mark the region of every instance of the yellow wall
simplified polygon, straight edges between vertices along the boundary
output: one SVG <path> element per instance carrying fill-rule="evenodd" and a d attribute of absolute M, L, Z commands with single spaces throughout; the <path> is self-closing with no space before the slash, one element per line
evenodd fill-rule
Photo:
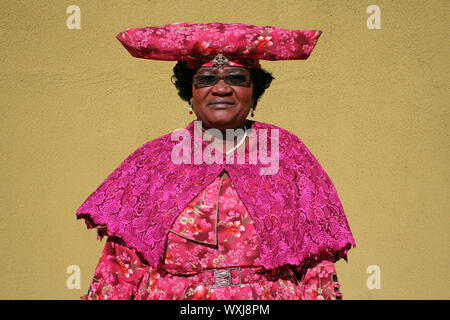
<path fill-rule="evenodd" d="M 1 190 L 0 299 L 76 299 L 87 290 L 104 243 L 97 241 L 94 230 L 87 231 L 84 222 L 75 219 L 76 210 L 92 191 L 133 151 L 146 142 L 185 125 L 193 119 L 186 104 L 179 99 L 170 80 L 173 63 L 132 58 L 115 38 L 116 33 L 134 27 L 153 26 L 175 22 L 239 22 L 257 25 L 272 25 L 286 28 L 321 29 L 323 33 L 311 57 L 307 61 L 262 62 L 263 67 L 273 72 L 276 79 L 259 103 L 254 119 L 283 127 L 300 137 L 324 167 L 336 186 L 357 243 L 348 256 L 349 262 L 341 261 L 336 264 L 345 299 L 449 299 L 449 154 L 449 0 L 349 1 L 318 0 L 304 1 L 173 1 L 169 0 L 135 1 L 127 0 L 103 1 L 14 1 L 0 1 L 2 43 L 0 47 L 1 137 Z M 381 30 L 368 30 L 366 8 L 374 3 L 381 8 Z M 81 8 L 81 30 L 68 30 L 66 7 L 74 4 Z M 66 267 L 77 264 L 81 270 L 81 289 L 68 290 Z M 368 290 L 366 269 L 372 265 L 380 266 L 381 289 Z"/>

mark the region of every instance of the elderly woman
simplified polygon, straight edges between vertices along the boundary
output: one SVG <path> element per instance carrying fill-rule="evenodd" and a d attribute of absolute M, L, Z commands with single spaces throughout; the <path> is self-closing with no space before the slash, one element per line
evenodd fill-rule
<path fill-rule="evenodd" d="M 147 143 L 136 150 L 94 191 L 77 211 L 77 218 L 84 218 L 89 228 L 97 228 L 99 237 L 108 237 L 86 299 L 338 299 L 342 298 L 333 263 L 342 258 L 346 259 L 348 251 L 355 243 L 335 188 L 327 174 L 298 137 L 277 126 L 247 119 L 249 112 L 253 116 L 258 100 L 271 83 L 273 76 L 261 68 L 259 60 L 307 59 L 321 34 L 320 30 L 288 30 L 275 27 L 261 27 L 239 24 L 197 24 L 178 23 L 165 26 L 131 29 L 116 36 L 134 57 L 177 61 L 172 79 L 180 97 L 189 103 L 190 111 L 197 117 L 185 129 L 177 130 Z"/>

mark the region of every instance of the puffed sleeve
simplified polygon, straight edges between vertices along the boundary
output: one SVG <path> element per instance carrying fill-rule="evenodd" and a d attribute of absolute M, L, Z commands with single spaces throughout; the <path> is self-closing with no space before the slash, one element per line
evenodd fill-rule
<path fill-rule="evenodd" d="M 339 289 L 341 285 L 338 283 L 336 271 L 334 263 L 327 261 L 323 261 L 314 267 L 307 270 L 302 280 L 303 295 L 302 299 L 307 300 L 341 300 L 343 296 Z"/>
<path fill-rule="evenodd" d="M 90 286 L 87 294 L 80 296 L 84 300 L 130 300 L 134 298 L 137 288 L 142 277 L 149 268 L 147 264 L 143 263 L 134 250 L 127 247 L 120 238 L 114 237 L 108 237 L 99 262 L 95 270 L 93 279 Z"/>

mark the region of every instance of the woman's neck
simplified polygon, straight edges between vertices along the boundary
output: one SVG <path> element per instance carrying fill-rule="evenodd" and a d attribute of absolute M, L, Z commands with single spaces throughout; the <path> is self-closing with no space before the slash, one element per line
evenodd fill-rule
<path fill-rule="evenodd" d="M 243 123 L 235 128 L 217 129 L 219 128 L 208 128 L 202 125 L 201 130 L 202 130 L 201 135 L 208 141 L 213 141 L 216 147 L 223 153 L 230 150 L 230 143 L 233 148 L 243 140 L 245 135 L 248 128 L 246 119 Z M 218 130 L 222 134 L 217 134 L 214 132 L 208 132 L 209 129 L 213 129 Z M 242 142 L 244 146 L 248 144 L 247 138 L 244 139 L 246 140 Z M 233 130 L 227 134 L 227 129 Z"/>
<path fill-rule="evenodd" d="M 202 135 L 209 136 L 207 137 L 214 136 L 216 141 L 222 141 L 226 144 L 226 141 L 235 141 L 243 136 L 243 135 L 248 128 L 247 124 L 245 119 L 244 122 L 234 128 L 226 128 L 222 129 L 216 128 L 210 127 L 212 128 L 205 127 L 202 122 Z M 216 136 L 216 135 L 209 132 L 207 131 L 210 129 L 219 130 L 221 134 L 221 135 Z M 231 132 L 227 134 L 227 130 L 231 130 Z"/>

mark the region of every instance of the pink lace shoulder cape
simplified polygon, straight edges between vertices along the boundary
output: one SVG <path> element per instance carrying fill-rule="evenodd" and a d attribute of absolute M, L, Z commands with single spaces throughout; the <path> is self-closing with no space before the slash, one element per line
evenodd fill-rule
<path fill-rule="evenodd" d="M 322 167 L 298 137 L 288 131 L 271 124 L 251 121 L 251 130 L 255 137 L 267 136 L 269 143 L 267 155 L 271 155 L 271 142 L 276 141 L 278 145 L 278 170 L 271 174 L 261 174 L 261 169 L 269 168 L 271 164 L 265 164 L 261 151 L 257 153 L 257 163 L 251 163 L 250 156 L 253 152 L 252 145 L 245 146 L 245 163 L 239 163 L 235 154 L 233 163 L 227 163 L 225 154 L 222 161 L 209 164 L 205 161 L 195 164 L 195 152 L 191 152 L 191 162 L 176 164 L 171 157 L 172 151 L 181 143 L 180 139 L 173 139 L 171 133 L 145 143 L 125 159 L 87 199 L 77 210 L 77 219 L 85 219 L 88 228 L 99 228 L 99 235 L 105 235 L 100 230 L 106 230 L 106 234 L 118 236 L 130 247 L 140 252 L 152 268 L 156 268 L 162 255 L 169 230 L 177 217 L 189 203 L 225 170 L 229 175 L 238 195 L 250 213 L 258 235 L 261 265 L 269 269 L 286 264 L 296 265 L 302 267 L 311 267 L 325 260 L 334 262 L 342 258 L 346 259 L 348 251 L 355 243 L 335 187 Z M 186 128 L 176 132 L 188 133 L 194 138 L 194 120 Z M 202 141 L 201 149 L 204 153 L 210 142 Z"/>

